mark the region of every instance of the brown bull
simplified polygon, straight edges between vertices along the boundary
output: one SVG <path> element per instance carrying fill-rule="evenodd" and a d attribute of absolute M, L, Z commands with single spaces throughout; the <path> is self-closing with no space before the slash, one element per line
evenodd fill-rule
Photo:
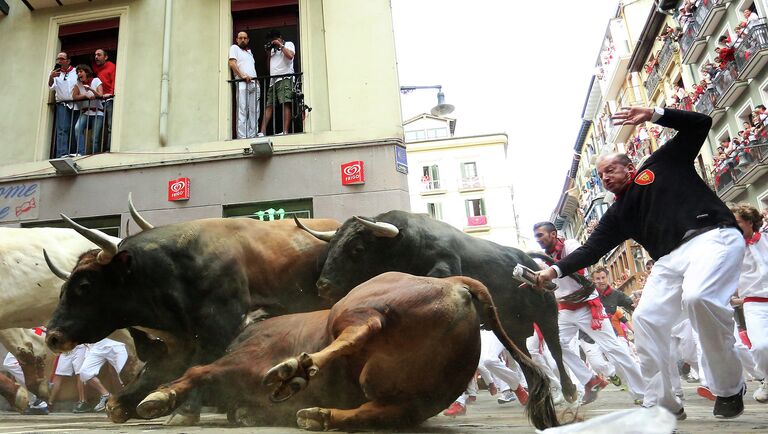
<path fill-rule="evenodd" d="M 298 425 L 309 430 L 343 430 L 382 426 L 397 427 L 418 424 L 444 409 L 465 389 L 477 366 L 480 352 L 479 328 L 482 320 L 493 330 L 498 338 L 515 349 L 528 367 L 537 370 L 533 363 L 518 350 L 503 331 L 487 288 L 477 281 L 466 277 L 433 278 L 390 272 L 378 276 L 358 286 L 329 310 L 277 317 L 252 325 L 224 357 L 209 365 L 190 368 L 182 377 L 152 393 L 140 403 L 136 411 L 145 418 L 159 417 L 174 411 L 197 387 L 204 387 L 218 398 L 218 404 L 228 407 L 239 423 L 250 424 Z M 548 386 L 545 381 L 532 391 L 528 409 L 536 426 L 557 425 L 556 415 L 547 413 L 545 402 Z"/>

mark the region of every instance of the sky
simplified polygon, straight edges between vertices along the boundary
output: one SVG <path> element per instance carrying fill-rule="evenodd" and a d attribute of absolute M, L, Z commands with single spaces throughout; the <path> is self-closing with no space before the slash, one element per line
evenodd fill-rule
<path fill-rule="evenodd" d="M 546 2 L 510 0 L 391 0 L 400 86 L 441 85 L 447 102 L 457 107 L 450 116 L 457 119 L 455 136 L 506 132 L 509 138 L 509 156 L 515 192 L 515 207 L 519 216 L 522 236 L 529 237 L 535 222 L 549 219 L 560 197 L 573 154 L 573 148 L 581 123 L 581 114 L 602 41 L 610 19 L 617 12 L 618 0 L 553 0 Z M 436 90 L 418 90 L 401 96 L 403 119 L 425 112 L 436 104 Z"/>

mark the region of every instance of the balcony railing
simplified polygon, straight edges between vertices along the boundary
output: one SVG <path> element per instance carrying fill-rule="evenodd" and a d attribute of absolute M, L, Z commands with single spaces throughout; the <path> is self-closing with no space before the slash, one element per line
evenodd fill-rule
<path fill-rule="evenodd" d="M 463 190 L 470 189 L 479 189 L 484 187 L 483 178 L 478 176 L 472 176 L 468 177 L 462 177 L 459 181 L 459 188 Z"/>
<path fill-rule="evenodd" d="M 467 219 L 467 226 L 483 226 L 487 225 L 487 216 L 483 215 L 479 215 L 481 216 L 469 216 Z"/>
<path fill-rule="evenodd" d="M 653 94 L 661 80 L 661 76 L 659 72 L 658 65 L 656 65 L 649 74 L 647 79 L 644 84 L 647 93 L 649 97 Z"/>
<path fill-rule="evenodd" d="M 703 0 L 699 5 L 695 11 L 693 16 L 694 22 L 700 25 L 706 20 L 707 16 L 710 12 L 721 0 Z"/>
<path fill-rule="evenodd" d="M 107 98 L 98 98 L 91 100 L 64 100 L 49 104 L 53 113 L 53 124 L 49 158 L 55 158 L 64 155 L 88 155 L 110 151 L 112 116 L 115 96 Z M 57 144 L 60 140 L 63 151 L 57 153 Z M 68 104 L 73 106 L 75 110 L 66 110 Z M 59 124 L 64 118 L 64 125 Z"/>
<path fill-rule="evenodd" d="M 768 49 L 768 25 L 765 18 L 758 20 L 747 29 L 744 33 L 745 35 L 735 49 L 735 60 L 738 71 L 741 72 L 755 54 L 764 49 Z"/>
<path fill-rule="evenodd" d="M 627 107 L 642 104 L 641 94 L 639 86 L 631 86 L 625 88 L 622 92 L 620 96 L 618 101 L 621 107 Z"/>
<path fill-rule="evenodd" d="M 425 192 L 437 190 L 441 190 L 441 181 L 438 179 L 434 180 L 428 179 L 423 179 L 422 182 L 422 192 Z"/>
<path fill-rule="evenodd" d="M 719 94 L 716 89 L 709 89 L 699 97 L 698 101 L 694 105 L 694 109 L 695 111 L 703 114 L 710 115 L 715 107 L 715 103 L 719 97 Z"/>
<path fill-rule="evenodd" d="M 692 46 L 694 42 L 698 35 L 700 28 L 700 23 L 695 20 L 691 20 L 686 28 L 683 33 L 679 41 L 681 49 L 681 57 L 685 58 L 689 50 Z"/>
<path fill-rule="evenodd" d="M 670 38 L 666 38 L 658 56 L 658 60 L 661 71 L 666 71 L 667 67 L 671 61 L 673 57 L 674 51 L 674 43 L 671 37 Z"/>
<path fill-rule="evenodd" d="M 278 135 L 300 133 L 304 131 L 304 120 L 306 116 L 312 109 L 305 104 L 303 90 L 303 74 L 298 73 L 259 77 L 248 83 L 241 79 L 227 80 L 231 84 L 233 105 L 232 110 L 232 138 L 252 138 L 262 131 L 267 135 Z M 271 115 L 264 126 L 264 117 L 268 111 Z"/>
<path fill-rule="evenodd" d="M 743 146 L 738 148 L 722 162 L 714 170 L 715 191 L 719 194 L 723 193 L 732 186 L 753 181 L 746 179 L 755 167 L 760 166 L 767 168 L 764 161 L 768 155 L 768 140 L 764 139 L 763 140 L 750 142 L 749 146 Z"/>
<path fill-rule="evenodd" d="M 726 67 L 726 68 L 717 73 L 713 81 L 714 86 L 717 93 L 722 96 L 737 79 L 738 73 L 736 62 L 730 62 Z"/>

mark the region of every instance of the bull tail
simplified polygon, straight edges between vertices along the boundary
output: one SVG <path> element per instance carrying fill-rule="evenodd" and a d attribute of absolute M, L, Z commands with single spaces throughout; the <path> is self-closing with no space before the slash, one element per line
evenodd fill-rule
<path fill-rule="evenodd" d="M 466 289 L 471 293 L 474 299 L 482 305 L 482 315 L 485 321 L 486 327 L 493 331 L 496 336 L 510 352 L 513 358 L 520 364 L 529 369 L 532 374 L 529 383 L 529 399 L 525 410 L 526 414 L 535 427 L 541 430 L 552 427 L 560 426 L 551 395 L 549 380 L 543 372 L 526 353 L 524 353 L 506 333 L 500 322 L 497 310 L 487 287 L 478 281 L 469 278 L 463 277 Z"/>

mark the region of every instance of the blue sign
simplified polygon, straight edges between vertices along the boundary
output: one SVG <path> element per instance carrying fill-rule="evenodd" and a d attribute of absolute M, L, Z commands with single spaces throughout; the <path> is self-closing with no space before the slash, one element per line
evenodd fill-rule
<path fill-rule="evenodd" d="M 395 146 L 395 154 L 396 170 L 402 173 L 407 175 L 408 173 L 407 153 L 405 148 L 400 146 Z"/>

